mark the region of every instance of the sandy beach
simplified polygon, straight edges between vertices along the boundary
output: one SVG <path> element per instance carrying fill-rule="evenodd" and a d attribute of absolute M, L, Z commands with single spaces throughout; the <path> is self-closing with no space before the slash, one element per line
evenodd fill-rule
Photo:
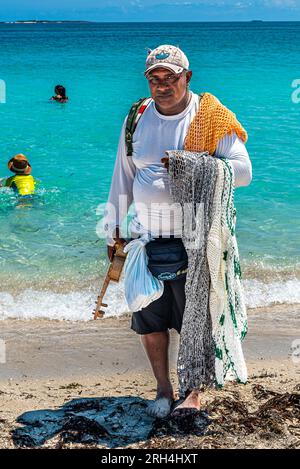
<path fill-rule="evenodd" d="M 174 422 L 170 419 L 155 421 L 145 414 L 146 403 L 155 397 L 155 383 L 138 337 L 130 328 L 130 315 L 87 322 L 65 322 L 42 320 L 6 320 L 1 322 L 1 338 L 6 343 L 6 363 L 0 364 L 0 448 L 31 447 L 56 448 L 88 447 L 151 448 L 295 448 L 300 447 L 300 372 L 299 349 L 300 330 L 297 316 L 300 311 L 300 306 L 276 306 L 249 310 L 249 332 L 244 344 L 250 379 L 246 385 L 228 384 L 221 390 L 207 391 L 203 396 L 203 410 L 197 419 L 192 422 Z M 178 344 L 178 335 L 172 332 L 171 351 L 172 380 L 176 390 L 176 355 Z"/>

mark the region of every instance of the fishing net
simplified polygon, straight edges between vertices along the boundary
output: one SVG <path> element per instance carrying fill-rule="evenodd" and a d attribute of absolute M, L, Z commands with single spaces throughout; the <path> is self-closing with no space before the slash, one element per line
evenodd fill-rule
<path fill-rule="evenodd" d="M 223 385 L 225 378 L 234 378 L 238 381 L 245 382 L 247 378 L 247 372 L 240 341 L 247 332 L 246 312 L 240 280 L 241 274 L 235 232 L 235 210 L 233 202 L 233 187 L 232 168 L 227 160 L 212 157 L 206 152 L 191 152 L 183 150 L 167 151 L 169 162 L 170 192 L 175 202 L 179 203 L 182 209 L 182 240 L 188 255 L 188 269 L 185 288 L 186 302 L 181 332 L 177 367 L 179 383 L 179 393 L 183 398 L 187 391 L 217 384 Z"/>
<path fill-rule="evenodd" d="M 208 385 L 214 382 L 215 376 L 215 361 L 214 346 L 212 336 L 212 328 L 209 307 L 210 276 L 206 253 L 207 240 L 212 220 L 212 208 L 215 184 L 217 177 L 217 161 L 206 153 L 195 153 L 183 151 L 168 151 L 169 161 L 169 174 L 172 181 L 171 192 L 174 201 L 181 204 L 182 210 L 182 239 L 187 252 L 189 265 L 187 274 L 185 290 L 186 294 L 186 303 L 181 332 L 178 359 L 178 374 L 180 393 L 183 397 L 186 391 L 199 388 L 204 384 Z"/>

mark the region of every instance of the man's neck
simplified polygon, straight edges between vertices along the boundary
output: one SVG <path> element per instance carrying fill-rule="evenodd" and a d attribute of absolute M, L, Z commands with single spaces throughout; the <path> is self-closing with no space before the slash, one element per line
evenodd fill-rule
<path fill-rule="evenodd" d="M 160 114 L 165 115 L 173 115 L 180 114 L 188 105 L 191 99 L 192 95 L 192 94 L 188 89 L 182 100 L 178 103 L 172 108 L 165 110 L 160 107 L 156 102 L 155 106 Z"/>

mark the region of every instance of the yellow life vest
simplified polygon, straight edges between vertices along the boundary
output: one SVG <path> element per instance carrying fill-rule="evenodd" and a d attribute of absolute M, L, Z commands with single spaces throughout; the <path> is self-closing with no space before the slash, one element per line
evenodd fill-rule
<path fill-rule="evenodd" d="M 35 180 L 32 175 L 14 175 L 6 180 L 5 186 L 13 188 L 18 194 L 23 196 L 26 195 L 30 195 L 34 193 L 35 189 Z"/>

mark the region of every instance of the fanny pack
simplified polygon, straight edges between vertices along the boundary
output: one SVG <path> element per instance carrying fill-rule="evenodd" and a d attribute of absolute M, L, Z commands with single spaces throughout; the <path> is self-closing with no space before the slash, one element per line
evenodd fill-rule
<path fill-rule="evenodd" d="M 153 275 L 160 280 L 176 280 L 185 276 L 188 266 L 188 257 L 181 238 L 156 238 L 155 240 L 148 242 L 145 246 L 148 259 L 148 268 Z"/>

